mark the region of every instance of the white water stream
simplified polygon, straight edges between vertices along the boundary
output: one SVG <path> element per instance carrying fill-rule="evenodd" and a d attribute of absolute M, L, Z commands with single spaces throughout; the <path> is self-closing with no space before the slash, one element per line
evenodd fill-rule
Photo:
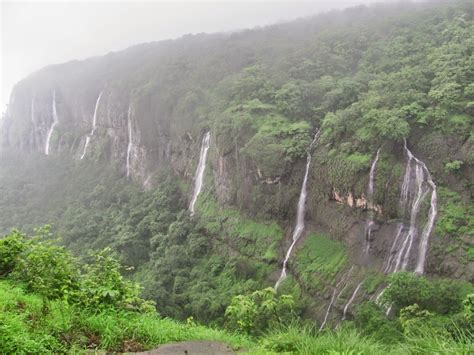
<path fill-rule="evenodd" d="M 89 144 L 91 139 L 94 134 L 96 128 L 97 118 L 97 113 L 100 101 L 102 95 L 102 91 L 101 91 L 96 102 L 95 108 L 93 116 L 92 128 L 90 134 L 87 135 L 84 147 L 83 152 L 80 158 L 81 160 L 85 157 L 87 150 Z"/>
<path fill-rule="evenodd" d="M 327 322 L 328 317 L 332 308 L 333 303 L 338 300 L 338 299 L 345 287 L 338 293 L 337 292 L 339 288 L 343 283 L 344 285 L 351 274 L 353 269 L 354 269 L 354 265 L 352 265 L 348 272 L 344 274 L 340 281 L 337 283 L 333 291 L 333 293 L 329 304 L 323 321 L 319 329 L 320 332 L 323 329 Z"/>
<path fill-rule="evenodd" d="M 58 119 L 56 107 L 56 103 L 55 96 L 56 98 L 55 91 L 54 90 L 53 95 L 52 112 L 53 118 L 53 122 L 47 134 L 47 136 L 45 146 L 45 155 L 49 155 L 50 149 L 50 141 L 55 127 L 58 123 Z"/>
<path fill-rule="evenodd" d="M 383 272 L 386 274 L 408 269 L 411 251 L 414 243 L 418 242 L 418 253 L 415 265 L 415 272 L 423 275 L 429 239 L 434 227 L 437 214 L 437 188 L 425 163 L 415 157 L 408 148 L 405 139 L 404 144 L 404 149 L 407 156 L 407 162 L 400 197 L 400 208 L 405 215 L 409 209 L 409 226 L 402 223 L 398 224 L 397 232 L 385 262 Z M 418 216 L 422 204 L 431 190 L 430 210 L 429 208 L 428 219 L 422 231 L 420 238 L 417 238 L 419 233 Z M 383 288 L 375 301 L 378 301 L 387 288 Z M 410 197 L 410 186 L 414 187 L 414 196 Z M 389 306 L 386 312 L 387 315 L 391 312 L 392 306 Z M 413 174 L 413 170 L 412 165 L 414 165 L 415 173 Z"/>
<path fill-rule="evenodd" d="M 205 171 L 207 154 L 210 146 L 210 132 L 207 132 L 204 136 L 202 141 L 199 160 L 198 165 L 195 176 L 194 182 L 194 186 L 192 198 L 189 206 L 189 210 L 192 216 L 195 212 L 195 204 L 200 193 L 202 189 L 203 184 L 204 172 Z"/>
<path fill-rule="evenodd" d="M 130 175 L 131 158 L 133 146 L 132 136 L 132 132 L 131 111 L 131 105 L 130 103 L 128 110 L 127 120 L 128 130 L 128 142 L 126 160 L 126 176 L 129 177 Z"/>
<path fill-rule="evenodd" d="M 300 193 L 297 210 L 296 223 L 293 233 L 292 238 L 292 242 L 290 246 L 287 251 L 283 264 L 282 270 L 280 276 L 275 285 L 275 289 L 277 289 L 281 283 L 287 276 L 286 269 L 287 271 L 287 264 L 294 246 L 301 236 L 303 231 L 304 231 L 305 223 L 304 219 L 305 215 L 305 206 L 307 194 L 307 183 L 311 161 L 311 150 L 314 145 L 319 140 L 320 134 L 320 128 L 316 133 L 312 142 L 311 143 L 307 152 L 307 160 L 305 173 Z"/>
<path fill-rule="evenodd" d="M 365 280 L 363 280 L 357 285 L 352 295 L 344 307 L 343 311 L 343 315 L 342 320 L 345 320 L 346 318 L 347 312 L 349 308 L 355 299 L 360 289 L 360 288 Z"/>
<path fill-rule="evenodd" d="M 369 205 L 368 216 L 366 223 L 365 234 L 365 248 L 363 252 L 368 253 L 370 249 L 371 236 L 374 225 L 374 211 L 370 208 L 373 203 L 374 186 L 375 186 L 374 179 L 375 181 L 375 173 L 380 154 L 380 148 L 379 148 L 373 161 L 371 165 L 369 176 L 369 181 L 367 191 L 367 204 Z"/>
<path fill-rule="evenodd" d="M 400 204 L 402 211 L 406 213 L 409 209 L 409 225 L 401 224 L 399 226 L 387 259 L 384 269 L 384 273 L 391 273 L 407 269 L 409 265 L 411 252 L 414 244 L 418 241 L 418 254 L 416 261 L 415 272 L 423 275 L 429 238 L 433 230 L 437 213 L 437 190 L 425 163 L 416 158 L 408 148 L 405 140 L 404 149 L 407 156 L 407 163 L 400 198 Z M 428 215 L 428 219 L 422 231 L 420 238 L 418 238 L 419 233 L 418 218 L 421 206 L 427 196 L 431 191 L 430 209 Z M 414 186 L 414 197 L 410 196 L 410 186 Z M 412 165 L 414 165 L 415 172 L 413 175 L 413 170 Z"/>

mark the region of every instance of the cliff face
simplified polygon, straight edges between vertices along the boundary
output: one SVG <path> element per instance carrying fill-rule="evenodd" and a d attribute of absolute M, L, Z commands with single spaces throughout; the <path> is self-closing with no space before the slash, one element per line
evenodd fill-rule
<path fill-rule="evenodd" d="M 139 46 L 103 57 L 49 67 L 23 80 L 14 88 L 1 133 L 1 145 L 5 154 L 12 150 L 34 156 L 44 155 L 49 136 L 49 158 L 99 163 L 114 166 L 121 176 L 126 176 L 148 188 L 152 187 L 153 176 L 169 170 L 180 180 L 192 184 L 198 160 L 202 138 L 206 131 L 211 131 L 211 145 L 205 175 L 205 191 L 215 197 L 222 208 L 234 208 L 260 221 L 275 220 L 288 232 L 278 248 L 280 261 L 288 248 L 305 167 L 306 152 L 316 127 L 322 127 L 322 139 L 311 152 L 313 158 L 309 173 L 304 236 L 297 242 L 295 255 L 307 247 L 313 233 L 319 233 L 344 246 L 348 261 L 318 288 L 307 281 L 303 261 L 290 259 L 290 270 L 308 293 L 328 298 L 328 287 L 354 264 L 360 268 L 354 280 L 360 280 L 370 272 L 389 273 L 388 263 L 405 244 L 395 245 L 401 223 L 413 250 L 407 257 L 407 270 L 414 270 L 424 228 L 429 222 L 433 191 L 429 185 L 428 172 L 441 190 L 435 221 L 443 220 L 443 226 L 452 222 L 449 207 L 451 203 L 471 208 L 470 183 L 473 179 L 472 138 L 465 134 L 461 139 L 456 132 L 429 131 L 423 123 L 413 123 L 413 129 L 398 136 L 389 131 L 366 140 L 367 133 L 359 128 L 355 133 L 349 123 L 343 130 L 335 126 L 336 115 L 344 116 L 340 122 L 355 122 L 362 116 L 368 116 L 367 131 L 376 118 L 359 111 L 368 103 L 363 101 L 379 83 L 371 79 L 377 74 L 362 70 L 382 41 L 399 41 L 400 37 L 363 30 L 357 49 L 349 46 L 352 26 L 361 25 L 355 20 L 344 33 L 328 39 L 325 31 L 321 36 L 321 25 L 308 21 L 230 35 L 192 36 L 179 40 Z M 447 228 L 430 230 L 425 273 L 474 280 L 473 260 L 463 252 L 473 247 L 468 231 L 456 238 L 446 238 Z M 407 174 L 407 154 L 402 137 L 408 137 L 407 145 L 427 170 L 414 163 Z M 347 65 L 341 72 L 331 66 L 335 61 L 325 59 L 324 50 Z M 348 12 L 326 26 L 333 30 L 353 16 Z M 462 166 L 451 171 L 446 171 L 446 162 L 460 161 Z M 373 193 L 368 191 L 371 166 L 375 165 Z M 320 41 L 348 47 L 338 53 L 338 47 L 322 48 Z M 401 207 L 402 188 L 406 180 L 407 204 Z M 455 252 L 448 258 L 440 251 L 451 247 Z M 367 12 L 377 29 L 377 13 Z M 417 230 L 410 241 L 409 231 L 414 226 Z M 380 159 L 375 163 L 376 150 L 380 148 Z M 55 106 L 58 122 L 53 128 Z M 419 193 L 420 205 L 413 207 Z M 312 40 L 316 48 L 305 47 Z M 274 260 L 273 267 L 277 270 L 280 264 Z M 462 197 L 455 201 L 454 193 Z"/>

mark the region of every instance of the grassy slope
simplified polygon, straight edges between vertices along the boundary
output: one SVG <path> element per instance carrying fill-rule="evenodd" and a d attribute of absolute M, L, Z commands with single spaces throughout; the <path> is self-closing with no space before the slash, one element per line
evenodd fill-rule
<path fill-rule="evenodd" d="M 25 352 L 37 353 L 70 351 L 74 353 L 87 349 L 105 349 L 115 351 L 138 350 L 149 349 L 165 343 L 187 340 L 217 340 L 226 342 L 236 348 L 249 347 L 253 344 L 246 337 L 198 325 L 181 323 L 167 318 L 163 319 L 157 313 L 147 314 L 140 314 L 123 311 L 104 310 L 96 313 L 66 305 L 60 301 L 46 301 L 50 310 L 46 310 L 44 300 L 36 294 L 28 294 L 19 286 L 7 281 L 0 281 L 0 352 L 4 353 Z"/>
<path fill-rule="evenodd" d="M 449 353 L 466 354 L 473 350 L 472 345 L 459 343 L 431 334 L 424 334 L 420 337 L 406 337 L 406 343 L 389 345 L 382 344 L 373 339 L 362 336 L 355 330 L 346 328 L 334 332 L 330 331 L 315 335 L 313 328 L 291 325 L 282 329 L 274 329 L 261 338 L 251 338 L 239 334 L 197 325 L 192 322 L 182 323 L 167 318 L 163 319 L 157 313 L 141 314 L 131 312 L 106 310 L 93 312 L 66 305 L 60 301 L 45 301 L 37 294 L 28 294 L 18 285 L 8 281 L 0 280 L 0 353 L 84 353 L 90 350 L 125 351 L 137 351 L 151 349 L 166 343 L 190 340 L 210 340 L 226 342 L 235 349 L 242 349 L 252 354 L 262 354 L 286 352 L 305 354 L 411 354 Z"/>

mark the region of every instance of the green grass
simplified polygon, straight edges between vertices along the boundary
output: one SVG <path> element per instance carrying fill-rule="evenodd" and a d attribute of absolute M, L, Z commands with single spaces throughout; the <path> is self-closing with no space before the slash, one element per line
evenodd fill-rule
<path fill-rule="evenodd" d="M 344 266 L 347 260 L 347 254 L 343 245 L 322 234 L 311 234 L 305 242 L 302 248 L 299 249 L 296 258 L 295 264 L 297 271 L 305 284 L 317 288 L 332 280 Z"/>
<path fill-rule="evenodd" d="M 369 294 L 373 294 L 378 288 L 385 280 L 385 275 L 380 273 L 372 272 L 366 277 L 366 278 L 364 282 L 363 287 L 367 292 Z"/>
<path fill-rule="evenodd" d="M 198 202 L 198 210 L 204 227 L 213 234 L 220 235 L 229 240 L 243 255 L 256 257 L 267 262 L 276 261 L 279 256 L 278 250 L 279 242 L 284 238 L 284 230 L 275 222 L 263 222 L 257 221 L 246 216 L 237 210 L 232 208 L 220 206 L 210 193 L 203 194 Z"/>
<path fill-rule="evenodd" d="M 285 353 L 290 352 L 296 354 L 382 354 L 387 350 L 383 345 L 372 339 L 361 335 L 353 329 L 343 329 L 339 331 L 330 331 L 319 333 L 312 327 L 296 325 L 290 325 L 290 326 L 270 332 L 260 343 L 260 350 L 263 355 L 264 351 L 272 351 L 278 353 Z"/>
<path fill-rule="evenodd" d="M 96 312 L 67 305 L 60 301 L 46 301 L 38 295 L 25 293 L 22 288 L 7 281 L 1 280 L 0 285 L 0 353 L 63 353 L 69 351 L 73 353 L 84 351 L 88 349 L 99 349 L 113 351 L 122 351 L 132 344 L 139 350 L 150 349 L 166 343 L 188 340 L 206 340 L 223 341 L 236 349 L 243 348 L 249 348 L 252 344 L 249 338 L 239 334 L 228 333 L 224 331 L 194 324 L 193 322 L 184 323 L 161 317 L 156 313 L 147 313 L 143 314 L 110 309 Z"/>
<path fill-rule="evenodd" d="M 474 348 L 469 336 L 460 332 L 456 340 L 430 331 L 426 329 L 425 334 L 405 335 L 403 342 L 386 345 L 373 338 L 362 335 L 348 324 L 335 331 L 317 332 L 315 328 L 297 323 L 274 328 L 262 336 L 255 338 L 195 324 L 192 320 L 181 322 L 166 318 L 162 318 L 156 313 L 139 313 L 120 310 L 105 309 L 97 312 L 67 305 L 61 301 L 46 301 L 38 295 L 26 293 L 20 285 L 4 280 L 0 280 L 0 353 L 89 353 L 93 351 L 140 351 L 155 348 L 162 344 L 190 340 L 200 340 L 221 341 L 250 354 L 265 354 L 284 353 L 309 354 L 470 354 Z"/>

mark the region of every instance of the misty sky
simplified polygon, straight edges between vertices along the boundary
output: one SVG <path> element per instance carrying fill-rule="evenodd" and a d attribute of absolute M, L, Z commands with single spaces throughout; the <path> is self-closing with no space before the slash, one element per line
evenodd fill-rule
<path fill-rule="evenodd" d="M 189 33 L 228 31 L 264 25 L 319 13 L 331 9 L 384 1 L 382 0 L 314 0 L 310 2 L 231 1 L 203 2 L 199 1 L 177 2 L 85 2 L 81 1 L 69 2 L 38 2 L 0 1 L 1 25 L 1 50 L 0 75 L 1 81 L 0 108 L 3 113 L 13 85 L 32 72 L 50 64 L 85 58 L 96 55 L 101 55 L 139 43 L 179 37 Z"/>

